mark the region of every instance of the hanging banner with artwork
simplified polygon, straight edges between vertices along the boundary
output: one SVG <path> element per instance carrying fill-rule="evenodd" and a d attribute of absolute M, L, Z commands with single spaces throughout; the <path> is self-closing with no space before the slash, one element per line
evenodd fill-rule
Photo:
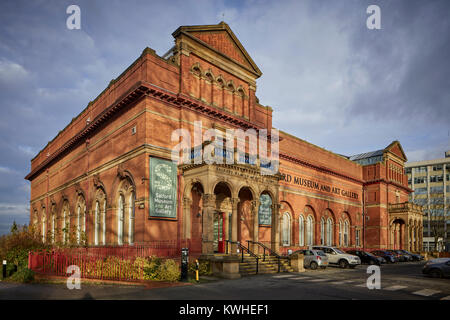
<path fill-rule="evenodd" d="M 260 204 L 258 212 L 259 225 L 271 225 L 272 221 L 272 201 L 271 197 L 267 194 L 262 194 L 260 197 Z"/>
<path fill-rule="evenodd" d="M 172 161 L 155 158 L 150 158 L 150 198 L 149 215 L 152 217 L 157 217 L 176 218 L 177 202 L 177 166 Z"/>

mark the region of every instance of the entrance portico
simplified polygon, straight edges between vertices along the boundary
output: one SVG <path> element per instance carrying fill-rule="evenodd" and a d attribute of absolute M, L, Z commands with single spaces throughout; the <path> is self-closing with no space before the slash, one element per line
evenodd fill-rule
<path fill-rule="evenodd" d="M 279 231 L 279 206 L 278 191 L 281 175 L 261 175 L 258 166 L 238 164 L 204 164 L 192 164 L 180 165 L 184 183 L 183 220 L 183 230 L 182 237 L 197 245 L 203 255 L 209 255 L 226 251 L 227 240 L 232 242 L 228 250 L 232 255 L 237 253 L 237 241 L 246 246 L 248 240 L 256 242 L 270 242 L 271 249 L 277 252 L 279 247 L 280 238 Z M 260 226 L 258 216 L 261 195 L 268 195 L 271 200 L 271 225 Z M 250 250 L 254 249 L 255 245 L 251 245 Z"/>
<path fill-rule="evenodd" d="M 408 202 L 403 203 L 389 204 L 389 211 L 390 221 L 389 226 L 390 248 L 396 250 L 403 249 L 415 252 L 423 250 L 422 245 L 422 236 L 423 232 L 422 225 L 422 218 L 423 214 L 421 206 L 416 205 Z"/>

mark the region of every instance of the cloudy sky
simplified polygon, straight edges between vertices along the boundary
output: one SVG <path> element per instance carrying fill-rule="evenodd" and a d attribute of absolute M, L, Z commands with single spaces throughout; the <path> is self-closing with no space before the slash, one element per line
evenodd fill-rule
<path fill-rule="evenodd" d="M 29 183 L 23 178 L 30 170 L 30 160 L 98 94 L 149 46 L 162 56 L 173 44 L 172 32 L 180 25 L 216 24 L 223 20 L 228 23 L 263 73 L 258 82 L 257 96 L 262 104 L 269 105 L 274 109 L 274 126 L 336 153 L 351 155 L 383 148 L 395 139 L 400 141 L 410 161 L 443 158 L 445 150 L 450 150 L 450 1 L 377 0 L 245 1 L 158 1 L 48 0 L 37 1 L 1 0 L 0 6 L 0 234 L 7 232 L 14 219 L 21 224 L 28 223 Z M 67 6 L 77 4 L 81 9 L 81 30 L 70 30 L 66 28 Z M 366 26 L 367 6 L 377 4 L 381 10 L 381 30 L 369 30 Z"/>

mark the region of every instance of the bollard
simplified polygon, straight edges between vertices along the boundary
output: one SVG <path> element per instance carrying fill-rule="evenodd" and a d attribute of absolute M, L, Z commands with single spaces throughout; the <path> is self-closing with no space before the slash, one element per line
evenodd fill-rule
<path fill-rule="evenodd" d="M 6 277 L 6 271 L 7 261 L 5 260 L 3 260 L 3 267 L 2 274 L 4 280 Z"/>
<path fill-rule="evenodd" d="M 199 282 L 199 263 L 197 259 L 195 261 L 196 265 L 195 266 L 196 277 L 196 281 Z"/>

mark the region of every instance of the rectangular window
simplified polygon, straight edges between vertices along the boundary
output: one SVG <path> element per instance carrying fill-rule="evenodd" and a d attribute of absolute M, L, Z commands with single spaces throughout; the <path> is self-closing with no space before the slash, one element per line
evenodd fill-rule
<path fill-rule="evenodd" d="M 417 184 L 424 183 L 425 181 L 425 177 L 415 177 L 414 179 L 414 183 Z"/>
<path fill-rule="evenodd" d="M 434 176 L 430 176 L 430 182 L 443 182 L 443 175 L 432 175 Z"/>
<path fill-rule="evenodd" d="M 430 187 L 430 193 L 443 193 L 444 191 L 444 187 L 442 186 L 437 186 L 435 187 Z"/>
<path fill-rule="evenodd" d="M 427 172 L 427 167 L 425 166 L 420 166 L 422 167 L 418 167 L 414 168 L 414 171 L 417 172 Z"/>
<path fill-rule="evenodd" d="M 434 165 L 433 167 L 433 171 L 439 171 L 443 169 L 443 165 L 442 164 L 440 165 Z"/>
<path fill-rule="evenodd" d="M 426 194 L 427 194 L 427 188 L 418 188 L 414 190 L 415 194 L 415 195 Z"/>

